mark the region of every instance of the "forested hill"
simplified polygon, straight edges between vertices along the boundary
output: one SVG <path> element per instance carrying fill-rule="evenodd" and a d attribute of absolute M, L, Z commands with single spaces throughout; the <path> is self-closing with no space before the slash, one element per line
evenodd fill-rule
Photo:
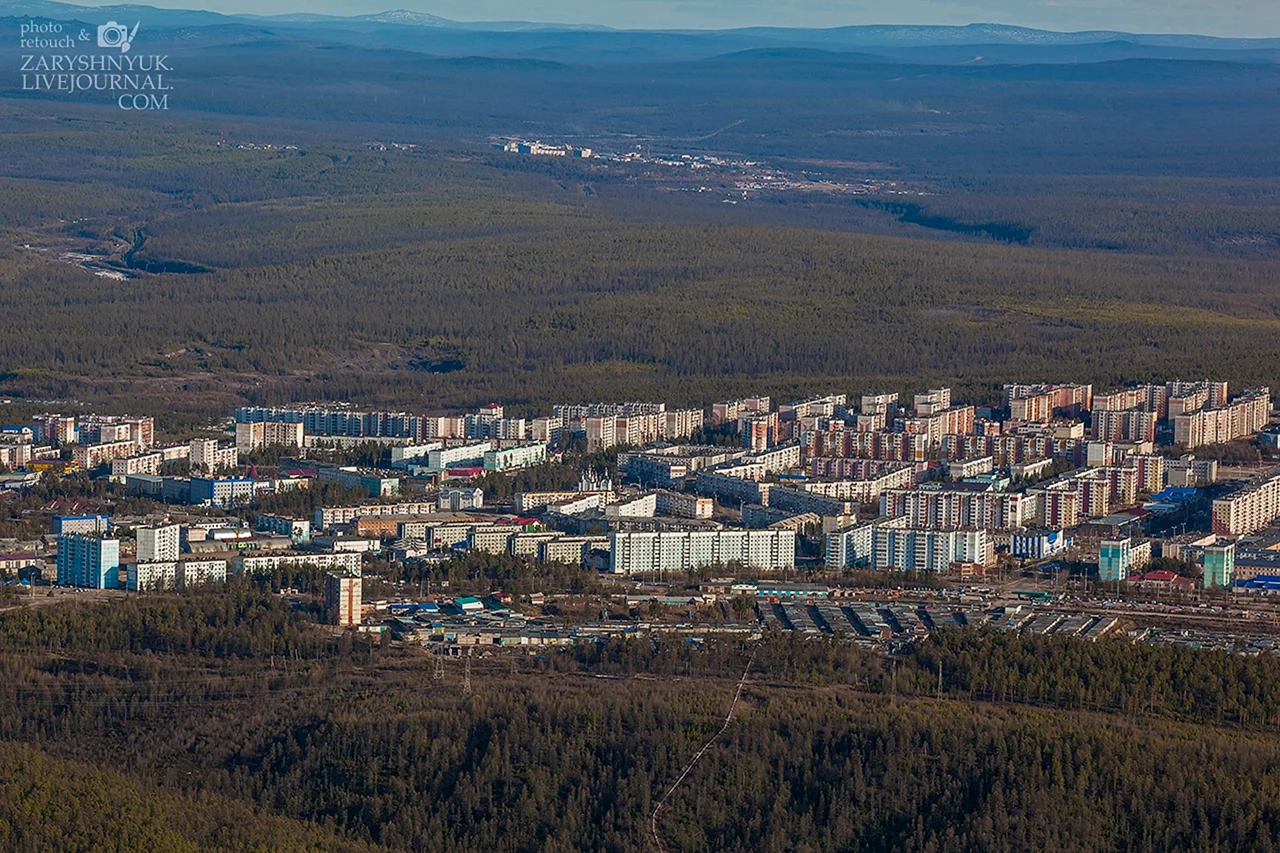
<path fill-rule="evenodd" d="M 425 657 L 367 644 L 367 638 L 324 639 L 309 611 L 237 583 L 228 592 L 0 613 L 0 842 L 8 849 L 119 850 L 636 851 L 652 849 L 649 820 L 657 799 L 722 722 L 747 657 L 755 656 L 738 713 L 660 814 L 660 833 L 668 850 L 949 851 L 1272 851 L 1280 840 L 1280 662 L 1221 653 L 975 631 L 942 633 L 895 660 L 834 642 L 771 638 L 756 645 L 622 642 L 516 657 L 475 659 L 472 696 L 463 695 L 461 662 L 448 661 L 442 683 Z"/>
<path fill-rule="evenodd" d="M 0 245 L 0 390 L 11 395 L 126 400 L 136 408 L 197 407 L 217 414 L 246 399 L 266 403 L 323 397 L 418 407 L 466 406 L 494 399 L 533 410 L 562 400 L 650 398 L 691 405 L 753 391 L 787 397 L 824 389 L 859 390 L 950 382 L 967 398 L 988 399 L 1001 382 L 1036 377 L 1110 384 L 1169 376 L 1218 375 L 1237 383 L 1272 384 L 1280 361 L 1276 259 L 1200 252 L 1178 255 L 884 237 L 782 223 L 728 219 L 698 224 L 653 218 L 620 197 L 616 206 L 597 197 L 623 189 L 585 166 L 533 164 L 526 172 L 505 159 L 430 152 L 401 155 L 329 147 L 292 151 L 228 149 L 178 130 L 157 140 L 109 123 L 67 137 L 57 125 L 25 124 L 20 111 L 9 118 L 26 151 L 5 169 L 50 172 L 53 162 L 73 162 L 77 189 L 49 179 L 0 178 L 9 201 L 0 212 L 18 242 Z M 117 283 L 58 259 L 65 250 L 123 252 L 142 268 L 208 271 L 148 273 Z M 998 211 L 976 209 L 949 214 L 966 221 L 999 222 Z M 818 205 L 800 216 L 822 217 L 831 209 Z M 891 212 L 855 209 L 892 223 Z"/>

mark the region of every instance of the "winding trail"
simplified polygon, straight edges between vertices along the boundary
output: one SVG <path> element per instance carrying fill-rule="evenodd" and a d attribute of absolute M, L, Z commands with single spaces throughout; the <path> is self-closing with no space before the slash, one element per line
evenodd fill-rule
<path fill-rule="evenodd" d="M 655 849 L 660 853 L 665 853 L 658 826 L 659 813 L 672 795 L 685 779 L 699 760 L 718 739 L 725 733 L 731 722 L 756 654 L 753 652 L 747 663 L 721 728 L 710 737 L 693 756 L 682 772 L 658 802 L 651 816 L 651 829 Z"/>

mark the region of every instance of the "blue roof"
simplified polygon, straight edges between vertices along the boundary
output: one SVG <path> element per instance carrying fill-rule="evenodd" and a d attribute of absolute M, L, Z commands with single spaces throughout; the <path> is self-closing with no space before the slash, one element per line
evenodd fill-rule
<path fill-rule="evenodd" d="M 1166 487 L 1166 488 L 1150 497 L 1153 502 L 1161 502 L 1178 503 L 1195 498 L 1200 490 L 1196 488 L 1188 487 Z"/>
<path fill-rule="evenodd" d="M 1235 587 L 1253 590 L 1280 590 L 1280 576 L 1274 575 L 1261 575 L 1249 580 L 1236 581 Z"/>

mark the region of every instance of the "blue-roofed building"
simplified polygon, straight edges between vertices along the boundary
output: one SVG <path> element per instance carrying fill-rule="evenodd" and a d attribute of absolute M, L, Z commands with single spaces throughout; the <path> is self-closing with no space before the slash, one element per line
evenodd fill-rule
<path fill-rule="evenodd" d="M 107 515 L 94 515 L 57 516 L 52 519 L 52 531 L 53 535 L 76 534 L 102 534 L 108 532 L 110 519 Z"/>
<path fill-rule="evenodd" d="M 57 537 L 58 550 L 56 559 L 57 583 L 61 585 L 103 589 L 119 589 L 119 540 L 74 534 L 64 534 Z"/>
<path fill-rule="evenodd" d="M 1174 487 L 1170 486 L 1151 496 L 1151 501 L 1155 502 L 1164 503 L 1180 504 L 1190 500 L 1194 500 L 1200 493 L 1200 489 L 1189 487 Z"/>
<path fill-rule="evenodd" d="M 1233 590 L 1239 593 L 1258 593 L 1265 594 L 1280 593 L 1280 575 L 1261 575 L 1247 580 L 1236 580 Z"/>
<path fill-rule="evenodd" d="M 190 481 L 190 504 L 206 504 L 217 507 L 233 506 L 251 502 L 255 494 L 255 480 L 248 478 L 214 478 L 192 477 Z"/>

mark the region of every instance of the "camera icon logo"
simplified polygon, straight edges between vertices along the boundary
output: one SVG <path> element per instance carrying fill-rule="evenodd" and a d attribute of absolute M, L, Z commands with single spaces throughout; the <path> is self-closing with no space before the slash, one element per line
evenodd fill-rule
<path fill-rule="evenodd" d="M 131 43 L 137 32 L 140 22 L 135 24 L 131 32 L 126 25 L 117 23 L 113 20 L 97 27 L 97 43 L 100 48 L 119 48 L 122 53 L 130 50 Z"/>

